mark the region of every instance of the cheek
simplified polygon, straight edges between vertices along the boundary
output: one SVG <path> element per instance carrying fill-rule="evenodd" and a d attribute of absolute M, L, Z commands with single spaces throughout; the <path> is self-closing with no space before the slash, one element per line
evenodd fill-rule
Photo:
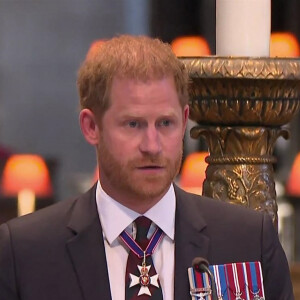
<path fill-rule="evenodd" d="M 110 135 L 106 136 L 107 146 L 112 155 L 118 159 L 120 161 L 125 161 L 134 154 L 137 148 L 138 148 L 136 144 L 137 144 L 134 138 L 133 139 L 125 138 L 121 135 L 120 134 L 116 134 L 114 135 Z"/>
<path fill-rule="evenodd" d="M 180 135 L 175 137 L 170 139 L 168 139 L 168 141 L 164 143 L 164 149 L 167 156 L 169 152 L 170 155 L 174 154 L 175 157 L 181 150 L 183 146 L 183 141 Z"/>

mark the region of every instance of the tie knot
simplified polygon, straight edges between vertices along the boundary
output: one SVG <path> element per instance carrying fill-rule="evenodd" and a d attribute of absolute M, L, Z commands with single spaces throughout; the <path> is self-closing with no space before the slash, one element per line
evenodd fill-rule
<path fill-rule="evenodd" d="M 135 221 L 137 231 L 136 238 L 136 242 L 141 246 L 146 244 L 147 242 L 147 234 L 149 230 L 150 226 L 152 222 L 151 220 L 144 216 L 140 216 L 142 217 L 138 217 Z"/>

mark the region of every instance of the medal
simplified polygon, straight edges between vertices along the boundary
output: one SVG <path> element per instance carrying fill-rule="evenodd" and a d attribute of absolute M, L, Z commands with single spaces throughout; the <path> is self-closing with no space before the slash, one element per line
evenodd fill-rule
<path fill-rule="evenodd" d="M 124 231 L 119 235 L 123 241 L 134 254 L 138 257 L 143 259 L 141 265 L 136 265 L 141 275 L 137 276 L 130 273 L 130 283 L 129 288 L 130 288 L 139 284 L 140 285 L 140 289 L 138 293 L 138 296 L 145 294 L 151 296 L 151 291 L 150 293 L 149 286 L 151 285 L 159 288 L 158 274 L 151 276 L 150 277 L 149 272 L 151 265 L 146 266 L 146 257 L 152 255 L 159 243 L 163 237 L 163 232 L 158 226 L 156 230 L 151 238 L 144 252 L 142 249 L 130 235 L 125 231 Z"/>
<path fill-rule="evenodd" d="M 260 291 L 259 290 L 256 292 L 252 292 L 250 289 L 251 294 L 253 295 L 253 299 L 251 300 L 264 300 L 264 297 L 260 297 L 259 294 Z"/>
<path fill-rule="evenodd" d="M 207 288 L 194 288 L 190 290 L 190 294 L 192 297 L 192 299 L 205 300 L 207 296 L 209 296 L 211 293 L 211 288 L 209 287 Z M 196 298 L 193 298 L 194 297 Z"/>
<path fill-rule="evenodd" d="M 233 276 L 234 283 L 235 289 L 237 291 L 233 292 L 233 293 L 235 297 L 235 300 L 245 300 L 241 297 L 242 293 L 242 292 L 240 288 L 239 276 L 236 264 L 232 264 L 231 267 L 231 269 Z"/>
<path fill-rule="evenodd" d="M 262 274 L 261 265 L 259 264 L 254 263 L 250 263 L 246 265 L 246 267 L 251 275 L 251 280 L 248 281 L 246 285 L 250 293 L 253 297 L 252 300 L 264 300 L 264 292 L 262 278 Z"/>
<path fill-rule="evenodd" d="M 130 279 L 131 281 L 129 287 L 132 287 L 138 284 L 141 286 L 139 291 L 138 296 L 145 294 L 151 296 L 151 293 L 149 289 L 149 285 L 152 285 L 158 288 L 159 288 L 158 278 L 157 274 L 153 276 L 149 277 L 149 271 L 151 267 L 151 265 L 147 266 L 146 263 L 146 256 L 144 253 L 144 257 L 143 261 L 142 266 L 137 265 L 140 273 L 139 277 L 135 275 L 130 273 Z"/>
<path fill-rule="evenodd" d="M 215 278 L 217 293 L 218 300 L 223 300 L 223 297 L 222 288 L 224 289 L 224 293 L 225 292 L 227 288 L 226 283 L 223 282 L 223 287 L 220 278 L 223 275 L 221 275 L 219 270 L 217 266 L 213 266 L 213 269 L 215 276 L 214 276 Z"/>
<path fill-rule="evenodd" d="M 260 262 L 256 261 L 257 262 L 246 262 L 215 265 L 210 265 L 208 269 L 213 273 L 215 280 L 217 296 L 218 300 L 226 299 L 237 300 L 265 300 L 262 272 Z M 210 288 L 210 282 L 207 274 L 196 272 L 194 268 L 192 267 L 188 269 L 188 276 L 190 287 L 191 300 L 208 299 L 211 297 L 204 295 L 203 288 Z"/>
<path fill-rule="evenodd" d="M 242 292 L 237 292 L 239 293 L 234 293 L 235 298 L 236 296 L 235 300 L 243 300 L 245 299 L 241 298 Z"/>

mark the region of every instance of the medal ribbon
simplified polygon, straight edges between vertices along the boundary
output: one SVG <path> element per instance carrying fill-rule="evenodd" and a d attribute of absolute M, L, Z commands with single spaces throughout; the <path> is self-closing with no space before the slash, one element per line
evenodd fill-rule
<path fill-rule="evenodd" d="M 242 292 L 240 288 L 238 275 L 237 268 L 235 263 L 233 263 L 232 266 L 233 275 L 235 287 L 235 295 L 241 296 Z"/>
<path fill-rule="evenodd" d="M 120 235 L 120 236 L 123 241 L 133 253 L 134 253 L 140 258 L 146 257 L 152 255 L 158 245 L 162 239 L 164 234 L 162 230 L 158 227 L 157 227 L 148 244 L 145 250 L 143 250 L 129 234 L 124 230 Z"/>
<path fill-rule="evenodd" d="M 261 300 L 265 299 L 263 281 L 262 271 L 260 262 L 256 261 L 257 262 L 247 262 L 218 265 L 210 265 L 209 268 L 213 274 L 216 282 L 217 295 L 220 299 L 227 300 L 234 300 L 238 299 L 249 300 L 255 300 L 253 299 Z M 197 291 L 207 287 L 207 283 L 204 279 L 204 274 L 195 271 L 194 268 L 188 268 L 188 276 L 190 284 L 190 292 L 192 300 L 199 300 L 200 293 L 197 294 Z M 211 299 L 210 295 L 204 297 L 206 300 Z"/>
<path fill-rule="evenodd" d="M 264 297 L 264 292 L 262 280 L 262 274 L 261 265 L 257 262 L 250 262 L 247 266 L 248 272 L 251 276 L 249 279 L 249 288 L 251 293 L 254 294 L 255 294 L 261 297 Z"/>
<path fill-rule="evenodd" d="M 220 278 L 219 266 L 215 265 L 213 266 L 212 267 L 214 276 L 216 285 L 217 293 L 218 298 L 222 298 L 223 295 L 222 290 Z"/>

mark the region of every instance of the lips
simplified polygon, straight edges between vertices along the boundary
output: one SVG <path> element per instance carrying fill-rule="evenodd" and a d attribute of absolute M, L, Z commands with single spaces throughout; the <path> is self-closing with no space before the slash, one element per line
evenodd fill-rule
<path fill-rule="evenodd" d="M 149 159 L 141 160 L 133 162 L 130 164 L 135 168 L 141 170 L 158 170 L 165 169 L 168 164 L 166 160 L 162 158 L 163 159 L 157 158 L 150 159 L 152 158 Z"/>
<path fill-rule="evenodd" d="M 140 166 L 142 167 L 138 167 L 138 169 L 151 169 L 149 170 L 153 169 L 153 170 L 157 169 L 161 169 L 164 167 L 160 166 Z"/>

